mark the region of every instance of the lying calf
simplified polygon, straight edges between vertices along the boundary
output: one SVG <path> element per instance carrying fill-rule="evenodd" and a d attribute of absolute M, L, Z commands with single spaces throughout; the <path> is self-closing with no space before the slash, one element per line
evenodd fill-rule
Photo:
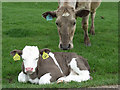
<path fill-rule="evenodd" d="M 20 55 L 22 58 L 23 59 L 22 70 L 18 77 L 18 81 L 26 83 L 24 82 L 30 81 L 31 83 L 42 84 L 50 84 L 52 82 L 56 82 L 54 81 L 61 82 L 66 82 L 75 81 L 77 82 L 86 81 L 90 79 L 90 72 L 89 74 L 90 68 L 87 62 L 84 58 L 80 56 L 75 53 L 63 52 L 57 52 L 51 53 L 49 49 L 43 49 L 39 50 L 38 47 L 34 46 L 26 46 L 22 51 L 20 50 L 14 50 L 10 53 L 14 56 L 16 53 Z M 43 58 L 43 55 L 46 55 L 47 58 Z"/>

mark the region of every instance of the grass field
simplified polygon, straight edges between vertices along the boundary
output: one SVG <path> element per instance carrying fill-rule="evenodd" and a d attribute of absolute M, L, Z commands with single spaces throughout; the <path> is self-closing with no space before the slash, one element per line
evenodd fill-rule
<path fill-rule="evenodd" d="M 18 74 L 21 72 L 21 68 L 22 60 L 20 61 L 14 62 L 11 55 L 10 56 L 10 51 L 14 50 L 15 49 L 21 49 L 21 50 L 27 45 L 34 45 L 39 47 L 39 49 L 45 48 L 49 48 L 54 52 L 64 52 L 58 48 L 59 40 L 56 24 L 55 26 L 55 19 L 52 21 L 46 21 L 41 15 L 43 12 L 56 10 L 59 4 L 55 3 L 2 3 L 2 56 L 2 87 L 5 88 L 72 88 L 89 87 L 103 85 L 113 85 L 118 83 L 118 3 L 110 3 L 106 2 L 108 3 L 102 3 L 100 7 L 98 8 L 96 17 L 95 21 L 96 33 L 95 37 L 90 35 L 90 38 L 92 45 L 91 47 L 87 47 L 85 46 L 83 41 L 84 37 L 83 31 L 81 28 L 81 20 L 79 17 L 77 20 L 77 27 L 74 38 L 74 47 L 73 49 L 68 51 L 63 51 L 66 52 L 75 52 L 83 57 L 88 59 L 89 64 L 91 68 L 91 75 L 93 78 L 93 80 L 85 82 L 78 83 L 76 82 L 72 82 L 64 84 L 55 84 L 57 83 L 50 85 L 38 85 L 27 83 L 26 84 L 17 82 L 17 78 Z M 104 16 L 104 19 L 101 19 L 101 16 Z"/>

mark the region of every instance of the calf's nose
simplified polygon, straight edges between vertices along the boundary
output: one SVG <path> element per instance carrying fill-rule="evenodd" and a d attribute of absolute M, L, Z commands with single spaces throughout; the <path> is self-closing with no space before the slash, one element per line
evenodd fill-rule
<path fill-rule="evenodd" d="M 26 71 L 33 71 L 33 68 L 29 67 L 28 68 L 27 66 Z"/>

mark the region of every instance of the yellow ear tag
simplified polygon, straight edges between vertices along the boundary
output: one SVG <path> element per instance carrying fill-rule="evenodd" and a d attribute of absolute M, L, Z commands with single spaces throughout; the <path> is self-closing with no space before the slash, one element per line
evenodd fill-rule
<path fill-rule="evenodd" d="M 45 59 L 49 58 L 49 55 L 47 53 L 43 52 L 42 58 Z"/>
<path fill-rule="evenodd" d="M 20 60 L 20 56 L 16 53 L 14 57 L 13 56 L 14 61 L 16 61 Z"/>

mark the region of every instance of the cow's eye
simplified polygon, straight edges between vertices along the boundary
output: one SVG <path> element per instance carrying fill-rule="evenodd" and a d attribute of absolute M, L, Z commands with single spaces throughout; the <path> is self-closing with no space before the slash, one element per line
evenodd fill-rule
<path fill-rule="evenodd" d="M 77 23 L 75 22 L 72 24 L 75 25 Z"/>
<path fill-rule="evenodd" d="M 58 25 L 58 23 L 56 22 L 57 27 Z"/>
<path fill-rule="evenodd" d="M 61 26 L 60 22 L 56 22 L 56 24 L 58 27 L 62 27 Z"/>

